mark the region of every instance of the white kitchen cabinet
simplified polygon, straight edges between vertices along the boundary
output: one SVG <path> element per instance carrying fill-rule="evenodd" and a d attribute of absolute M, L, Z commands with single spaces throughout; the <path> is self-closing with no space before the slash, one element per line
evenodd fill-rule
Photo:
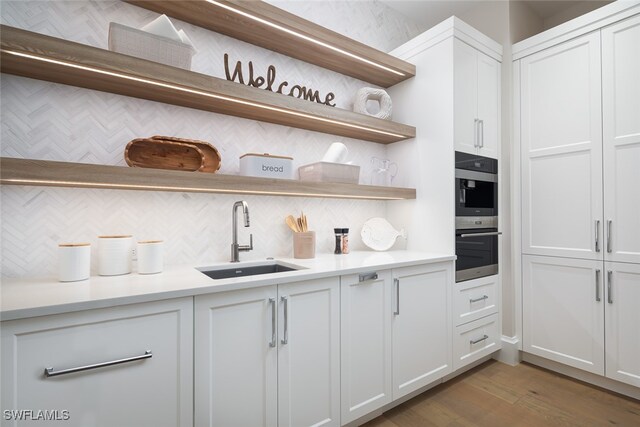
<path fill-rule="evenodd" d="M 600 37 L 598 32 L 594 32 L 520 59 L 521 80 L 520 84 L 522 180 L 522 252 L 526 254 L 557 256 L 591 259 L 602 259 L 603 242 L 602 229 L 602 143 L 601 110 Z"/>
<path fill-rule="evenodd" d="M 195 297 L 195 399 L 195 426 L 278 426 L 277 403 L 278 380 L 277 339 L 277 288 L 272 286 L 199 296 Z"/>
<path fill-rule="evenodd" d="M 393 283 L 390 269 L 366 273 L 341 276 L 341 420 L 343 424 L 353 421 L 391 402 L 393 390 L 392 377 L 392 340 L 391 323 L 393 315 L 392 297 Z"/>
<path fill-rule="evenodd" d="M 501 338 L 499 320 L 499 315 L 496 313 L 491 315 L 457 327 L 456 326 L 453 341 L 454 350 L 453 363 L 453 370 L 459 369 L 500 349 L 501 345 Z"/>
<path fill-rule="evenodd" d="M 640 190 L 637 185 L 640 181 L 640 86 L 638 79 L 640 70 L 640 14 L 636 16 L 602 29 L 602 65 L 604 176 L 604 219 L 606 247 L 605 259 L 611 261 L 640 263 Z"/>
<path fill-rule="evenodd" d="M 606 340 L 606 377 L 640 387 L 640 283 L 640 264 L 605 262 L 606 280 L 605 336 Z"/>
<path fill-rule="evenodd" d="M 498 158 L 499 150 L 500 96 L 500 63 L 466 43 L 456 38 L 454 44 L 454 141 L 455 150 L 494 158 Z"/>
<path fill-rule="evenodd" d="M 283 427 L 312 426 L 340 426 L 340 297 L 339 276 L 277 286 L 281 308 L 279 325 L 278 372 L 278 426 Z"/>
<path fill-rule="evenodd" d="M 340 425 L 340 301 L 339 277 L 333 277 L 288 284 L 197 296 L 195 304 L 195 409 L 197 426 L 271 426 Z"/>
<path fill-rule="evenodd" d="M 605 300 L 603 263 L 587 260 L 523 255 L 523 346 L 524 351 L 600 375 L 604 375 L 604 308 Z"/>
<path fill-rule="evenodd" d="M 392 322 L 393 352 L 393 400 L 420 388 L 444 376 L 452 371 L 451 360 L 451 313 L 450 288 L 453 282 L 452 263 L 439 263 L 427 265 L 393 269 L 394 289 L 394 316 Z"/>
<path fill-rule="evenodd" d="M 499 290 L 500 276 L 495 275 L 459 282 L 454 284 L 453 298 L 453 322 L 454 326 L 458 326 L 498 312 L 499 303 L 498 299 L 499 295 Z"/>
<path fill-rule="evenodd" d="M 187 426 L 193 425 L 193 359 L 192 298 L 178 299 L 38 317 L 2 322 L 2 410 L 48 410 L 68 411 L 69 419 L 59 423 L 71 426 Z M 69 369 L 115 361 L 129 359 L 122 363 L 65 373 Z M 41 425 L 41 421 L 13 423 L 4 419 L 3 425 Z M 50 367 L 50 377 L 44 371 Z"/>

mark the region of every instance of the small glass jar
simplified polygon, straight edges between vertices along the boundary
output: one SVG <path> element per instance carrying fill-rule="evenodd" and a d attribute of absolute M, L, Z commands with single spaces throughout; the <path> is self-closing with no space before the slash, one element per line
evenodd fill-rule
<path fill-rule="evenodd" d="M 348 254 L 349 252 L 349 228 L 343 228 L 342 231 L 342 254 Z"/>
<path fill-rule="evenodd" d="M 335 247 L 334 254 L 342 254 L 342 229 L 340 228 L 334 228 L 335 238 Z"/>

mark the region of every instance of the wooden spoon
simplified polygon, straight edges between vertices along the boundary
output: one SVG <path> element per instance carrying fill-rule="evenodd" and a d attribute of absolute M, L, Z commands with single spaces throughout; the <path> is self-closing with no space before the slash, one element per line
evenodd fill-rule
<path fill-rule="evenodd" d="M 292 215 L 288 215 L 285 219 L 286 224 L 288 225 L 291 230 L 295 232 L 299 232 L 298 226 L 296 221 Z"/>

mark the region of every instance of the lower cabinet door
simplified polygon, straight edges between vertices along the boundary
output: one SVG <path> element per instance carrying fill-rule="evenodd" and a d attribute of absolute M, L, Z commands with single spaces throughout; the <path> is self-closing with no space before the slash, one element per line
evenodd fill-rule
<path fill-rule="evenodd" d="M 2 322 L 2 362 L 1 366 L 3 425 L 49 425 L 58 423 L 65 426 L 189 426 L 193 424 L 193 358 L 192 297 L 171 300 L 130 305 Z M 13 421 L 6 419 L 8 410 Z"/>
<path fill-rule="evenodd" d="M 265 287 L 199 296 L 195 297 L 195 426 L 241 427 L 248 426 L 277 426 L 277 316 L 276 285 Z"/>
<path fill-rule="evenodd" d="M 392 378 L 392 339 L 391 332 L 393 285 L 390 269 L 364 274 L 345 275 L 341 277 L 341 418 L 342 424 L 353 421 L 391 402 L 393 389 Z"/>
<path fill-rule="evenodd" d="M 499 317 L 497 313 L 457 327 L 455 331 L 454 340 L 454 354 L 453 369 L 457 370 L 500 349 L 501 345 L 499 321 Z"/>
<path fill-rule="evenodd" d="M 605 321 L 606 329 L 606 377 L 640 387 L 640 264 L 611 263 L 607 261 L 605 265 L 606 277 L 606 317 Z"/>
<path fill-rule="evenodd" d="M 447 262 L 397 269 L 393 269 L 394 287 L 394 316 L 392 322 L 393 350 L 393 396 L 394 400 L 433 382 L 451 372 L 451 311 L 450 290 L 453 285 L 453 263 Z"/>
<path fill-rule="evenodd" d="M 315 426 L 340 426 L 340 296 L 339 277 L 326 278 L 282 285 L 278 285 L 279 312 L 278 369 L 278 427 Z M 256 426 L 260 424 L 250 423 L 245 425 Z"/>
<path fill-rule="evenodd" d="M 603 262 L 588 260 L 523 255 L 523 351 L 604 376 L 604 325 L 605 299 Z"/>

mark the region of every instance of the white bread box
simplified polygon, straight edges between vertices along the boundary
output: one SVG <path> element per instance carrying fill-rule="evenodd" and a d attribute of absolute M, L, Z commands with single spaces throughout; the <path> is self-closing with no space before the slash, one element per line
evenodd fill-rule
<path fill-rule="evenodd" d="M 284 179 L 293 179 L 292 157 L 273 155 L 266 153 L 262 154 L 254 153 L 246 153 L 240 157 L 240 174 L 244 176 Z"/>

